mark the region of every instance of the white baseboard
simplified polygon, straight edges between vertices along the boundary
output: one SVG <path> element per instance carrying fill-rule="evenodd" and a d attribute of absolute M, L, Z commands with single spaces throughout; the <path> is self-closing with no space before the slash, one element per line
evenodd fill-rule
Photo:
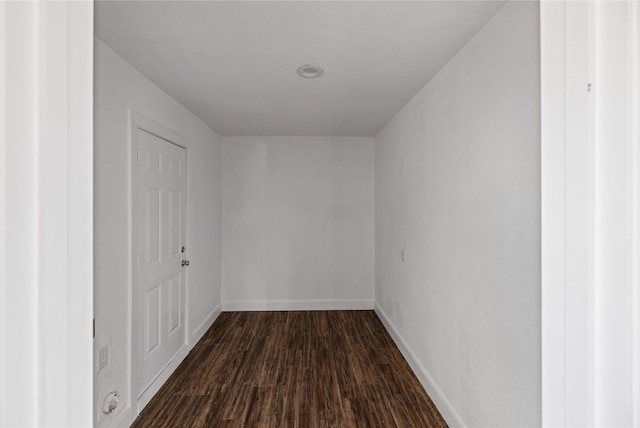
<path fill-rule="evenodd" d="M 132 407 L 128 406 L 119 413 L 110 424 L 106 425 L 106 428 L 129 428 L 133 421 L 131 419 L 131 408 Z"/>
<path fill-rule="evenodd" d="M 192 332 L 189 344 L 189 350 L 193 349 L 193 348 L 200 340 L 208 330 L 220 314 L 222 311 L 222 305 L 220 302 L 205 318 Z"/>
<path fill-rule="evenodd" d="M 381 308 L 376 301 L 375 306 L 375 311 L 383 324 L 387 330 L 419 380 L 449 426 L 455 428 L 465 428 L 466 426 L 451 404 L 428 372 L 420 362 L 414 353 L 401 336 L 393 324 Z"/>
<path fill-rule="evenodd" d="M 184 344 L 169 363 L 160 373 L 140 396 L 137 401 L 137 413 L 138 415 L 164 384 L 179 365 L 186 357 L 189 351 L 188 345 Z"/>
<path fill-rule="evenodd" d="M 270 300 L 248 301 L 222 301 L 222 311 L 287 311 L 326 310 L 370 310 L 374 308 L 374 301 L 371 299 L 356 299 L 352 300 Z"/>

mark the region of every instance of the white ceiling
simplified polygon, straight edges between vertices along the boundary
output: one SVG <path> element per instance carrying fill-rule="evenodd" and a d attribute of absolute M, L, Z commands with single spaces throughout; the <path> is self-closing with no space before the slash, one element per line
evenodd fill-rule
<path fill-rule="evenodd" d="M 480 1 L 123 1 L 102 1 L 96 3 L 96 35 L 151 80 L 222 135 L 374 136 L 416 92 L 424 86 L 437 72 L 497 11 L 504 2 Z M 303 79 L 296 74 L 296 68 L 307 63 L 320 65 L 326 71 L 319 79 Z"/>

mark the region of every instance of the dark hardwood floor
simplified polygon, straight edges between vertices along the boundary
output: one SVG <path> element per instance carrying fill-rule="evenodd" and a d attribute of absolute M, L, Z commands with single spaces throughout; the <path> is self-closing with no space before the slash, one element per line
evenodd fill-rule
<path fill-rule="evenodd" d="M 220 315 L 211 328 L 139 416 L 132 427 L 396 427 L 442 427 L 446 424 L 373 311 L 316 311 L 312 312 L 227 312 Z"/>

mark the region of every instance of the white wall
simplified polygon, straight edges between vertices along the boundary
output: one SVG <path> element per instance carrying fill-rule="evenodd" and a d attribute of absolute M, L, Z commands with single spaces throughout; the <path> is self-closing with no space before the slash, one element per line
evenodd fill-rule
<path fill-rule="evenodd" d="M 486 26 L 427 84 L 375 138 L 376 308 L 450 425 L 455 426 L 533 426 L 541 423 L 540 390 L 540 144 L 539 19 L 537 2 L 515 2 L 506 4 Z M 405 263 L 400 261 L 401 250 L 405 248 Z"/>
<path fill-rule="evenodd" d="M 352 309 L 373 307 L 373 267 L 374 257 L 373 218 L 373 140 L 368 138 L 260 137 L 224 137 L 223 142 L 223 285 L 222 290 L 223 310 L 275 309 Z"/>
<path fill-rule="evenodd" d="M 129 393 L 131 300 L 132 220 L 131 185 L 131 159 L 129 109 L 135 110 L 191 140 L 188 149 L 189 245 L 186 252 L 191 262 L 188 274 L 188 334 L 193 345 L 207 329 L 220 309 L 221 203 L 221 181 L 219 136 L 177 102 L 148 80 L 97 38 L 95 44 L 95 249 L 95 307 L 96 327 L 95 350 L 107 343 L 111 346 L 110 364 L 95 377 L 95 412 L 98 426 L 108 426 L 119 420 L 128 422 L 127 409 L 131 404 Z M 113 414 L 106 416 L 100 412 L 100 405 L 107 392 L 117 389 L 121 394 L 121 404 Z"/>

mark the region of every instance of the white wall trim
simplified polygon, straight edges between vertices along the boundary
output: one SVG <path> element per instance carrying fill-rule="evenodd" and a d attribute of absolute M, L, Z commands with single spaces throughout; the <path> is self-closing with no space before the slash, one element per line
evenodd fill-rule
<path fill-rule="evenodd" d="M 105 426 L 108 428 L 129 428 L 132 422 L 131 415 L 131 407 L 127 406 L 114 418 L 112 422 Z"/>
<path fill-rule="evenodd" d="M 190 339 L 189 350 L 193 349 L 197 343 L 198 343 L 214 322 L 222 312 L 222 305 L 220 302 L 191 333 Z"/>
<path fill-rule="evenodd" d="M 8 101 L 7 92 L 7 78 L 6 74 L 8 58 L 6 37 L 0 35 L 0 171 L 7 171 L 8 150 L 6 143 L 8 135 L 7 126 Z M 8 260 L 7 245 L 8 225 L 7 218 L 8 212 L 4 208 L 0 210 L 0 312 L 6 317 L 8 302 L 4 287 L 9 277 L 7 271 Z M 8 364 L 7 347 L 11 346 L 8 331 L 8 323 L 0 317 L 0 379 L 7 379 Z M 0 203 L 5 204 L 9 203 L 7 183 L 9 174 L 5 172 L 0 177 Z M 0 7 L 0 27 L 7 29 L 7 19 L 6 2 L 1 2 Z M 7 394 L 7 382 L 0 382 L 0 403 L 8 403 Z M 9 418 L 4 413 L 0 415 L 0 426 L 6 426 Z M 12 16 L 13 21 L 17 19 Z"/>
<path fill-rule="evenodd" d="M 379 305 L 375 302 L 375 311 L 381 321 L 389 333 L 402 354 L 407 361 L 420 382 L 449 426 L 453 428 L 462 428 L 466 427 L 462 419 L 455 410 L 442 391 L 438 386 L 429 373 L 420 362 L 413 351 L 404 340 L 396 328 Z"/>
<path fill-rule="evenodd" d="M 589 81 L 589 5 L 584 2 L 541 2 L 541 180 L 541 238 L 542 274 L 541 278 L 542 366 L 542 426 L 587 425 L 588 402 L 592 387 L 590 364 L 592 356 L 589 351 L 592 338 L 589 326 L 592 309 L 594 210 L 593 198 L 594 188 L 593 147 L 588 126 L 590 101 L 587 85 Z"/>
<path fill-rule="evenodd" d="M 370 310 L 374 308 L 374 303 L 372 299 L 355 299 L 351 300 L 270 300 L 222 301 L 222 310 L 226 312 L 229 311 L 295 311 L 318 310 Z"/>
<path fill-rule="evenodd" d="M 152 382 L 136 401 L 137 408 L 135 414 L 130 415 L 135 418 L 149 402 L 160 389 L 186 357 L 189 352 L 189 346 L 185 343 L 178 351 L 171 360 Z M 132 423 L 135 420 L 131 420 Z"/>
<path fill-rule="evenodd" d="M 631 103 L 629 111 L 630 125 L 630 142 L 632 154 L 631 159 L 632 164 L 631 169 L 632 174 L 631 181 L 631 207 L 632 213 L 640 213 L 640 120 L 632 120 L 640 116 L 640 81 L 637 77 L 640 73 L 640 2 L 634 2 L 631 7 L 630 20 L 630 37 L 631 43 L 630 47 L 631 57 L 629 74 L 631 94 Z M 636 215 L 631 215 L 632 239 L 631 257 L 633 261 L 631 274 L 632 278 L 631 283 L 636 285 L 632 289 L 632 357 L 633 364 L 632 371 L 632 402 L 636 404 L 633 410 L 633 426 L 640 426 L 640 385 L 640 256 L 640 218 Z"/>
<path fill-rule="evenodd" d="M 640 351 L 640 307 L 638 288 L 640 235 L 638 219 L 640 215 L 639 190 L 639 87 L 637 79 L 640 56 L 638 38 L 640 21 L 638 4 L 634 2 L 558 2 L 541 2 L 542 125 L 542 426 L 637 426 L 640 422 L 640 381 L 638 356 Z"/>
<path fill-rule="evenodd" d="M 91 426 L 92 413 L 93 222 L 93 2 L 3 2 L 0 6 L 0 105 L 0 238 L 4 242 L 0 248 L 0 378 L 0 426 Z"/>
<path fill-rule="evenodd" d="M 596 256 L 595 321 L 593 325 L 595 349 L 594 370 L 593 426 L 632 426 L 640 403 L 632 397 L 638 385 L 633 385 L 634 360 L 633 350 L 634 334 L 638 331 L 634 321 L 637 317 L 633 303 L 634 291 L 638 286 L 633 274 L 638 262 L 634 249 L 633 222 L 640 214 L 635 208 L 636 191 L 634 155 L 637 151 L 638 135 L 633 133 L 640 121 L 634 108 L 638 75 L 633 63 L 638 61 L 637 40 L 636 2 L 595 2 L 593 9 L 593 27 L 595 51 L 594 96 L 596 105 L 593 123 L 597 154 L 596 172 L 597 176 Z"/>

